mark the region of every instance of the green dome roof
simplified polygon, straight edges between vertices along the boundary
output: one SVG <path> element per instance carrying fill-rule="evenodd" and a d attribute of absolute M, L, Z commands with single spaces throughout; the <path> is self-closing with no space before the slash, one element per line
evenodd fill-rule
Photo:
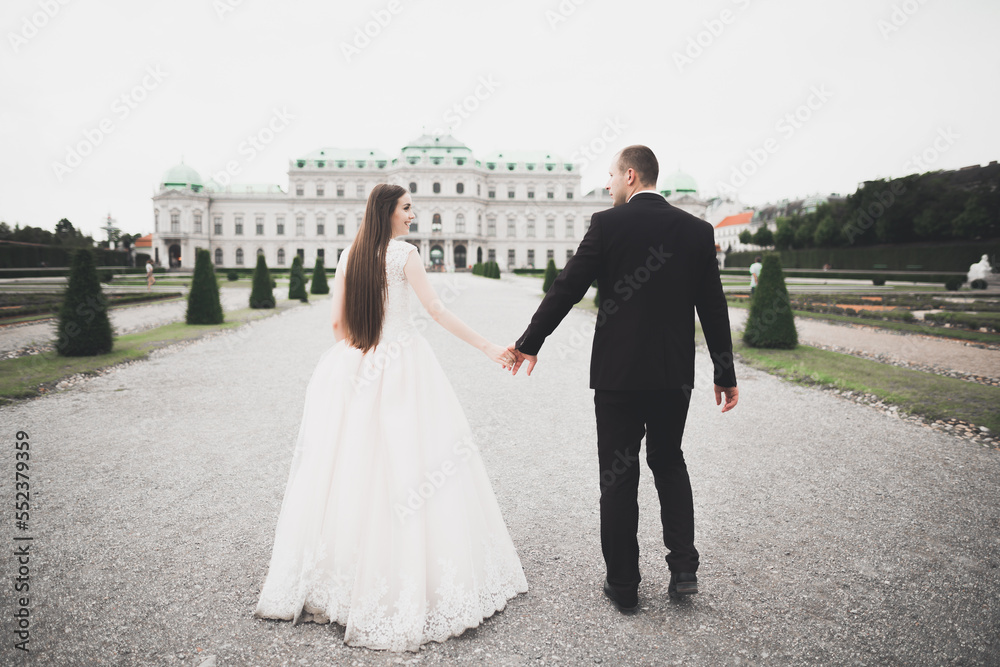
<path fill-rule="evenodd" d="M 195 191 L 199 191 L 203 186 L 203 182 L 197 171 L 185 164 L 182 163 L 173 167 L 165 172 L 161 180 L 161 187 L 166 188 L 185 188 L 189 187 Z"/>
<path fill-rule="evenodd" d="M 693 177 L 679 170 L 661 180 L 660 190 L 669 194 L 684 193 L 698 193 L 697 185 Z"/>

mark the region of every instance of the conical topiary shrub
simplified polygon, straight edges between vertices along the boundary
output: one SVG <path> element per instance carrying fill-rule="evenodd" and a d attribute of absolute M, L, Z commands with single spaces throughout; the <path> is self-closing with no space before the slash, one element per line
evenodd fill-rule
<path fill-rule="evenodd" d="M 743 335 L 743 340 L 748 346 L 762 348 L 793 349 L 798 345 L 797 332 L 782 269 L 778 255 L 772 253 L 764 256 L 758 284 L 751 302 L 749 313 Z"/>
<path fill-rule="evenodd" d="M 113 334 L 108 314 L 107 300 L 102 291 L 96 268 L 93 251 L 87 249 L 77 249 L 73 255 L 71 269 L 59 316 L 55 347 L 57 354 L 64 356 L 92 356 L 111 352 L 113 345 Z"/>
<path fill-rule="evenodd" d="M 473 265 L 472 270 L 472 274 L 475 275 L 481 275 L 482 273 L 482 264 L 477 262 Z"/>
<path fill-rule="evenodd" d="M 547 292 L 557 276 L 558 272 L 555 265 L 554 260 L 550 259 L 548 262 L 544 276 L 543 284 L 542 288 L 543 292 Z"/>
<path fill-rule="evenodd" d="M 224 320 L 223 311 L 220 300 L 219 289 L 216 276 L 208 249 L 197 249 L 195 268 L 189 293 L 186 314 L 186 324 L 221 324 Z"/>
<path fill-rule="evenodd" d="M 273 293 L 272 282 L 269 270 L 266 264 L 265 255 L 262 253 L 257 255 L 257 263 L 253 274 L 252 289 L 249 300 L 250 307 L 256 309 L 275 308 L 276 304 L 276 300 Z"/>
<path fill-rule="evenodd" d="M 310 288 L 310 294 L 328 294 L 330 290 L 328 284 L 325 271 L 324 262 L 322 258 L 317 257 Z"/>
<path fill-rule="evenodd" d="M 308 295 L 305 288 L 306 280 L 301 259 L 296 253 L 290 272 L 290 277 L 288 299 L 298 299 L 304 302 L 308 301 Z"/>

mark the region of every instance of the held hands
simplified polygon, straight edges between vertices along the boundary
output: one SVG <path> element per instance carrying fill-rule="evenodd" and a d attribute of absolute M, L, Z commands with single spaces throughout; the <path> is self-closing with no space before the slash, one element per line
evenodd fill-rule
<path fill-rule="evenodd" d="M 509 354 L 514 355 L 515 362 L 512 369 L 512 375 L 515 375 L 525 360 L 529 361 L 527 372 L 527 375 L 530 377 L 532 371 L 537 362 L 537 355 L 531 355 L 525 354 L 516 349 L 515 344 L 511 344 L 506 350 Z"/>
<path fill-rule="evenodd" d="M 717 405 L 720 405 L 723 394 L 725 395 L 726 401 L 721 412 L 724 413 L 730 410 L 736 406 L 738 402 L 739 392 L 738 387 L 722 387 L 716 384 L 714 387 L 715 396 Z"/>

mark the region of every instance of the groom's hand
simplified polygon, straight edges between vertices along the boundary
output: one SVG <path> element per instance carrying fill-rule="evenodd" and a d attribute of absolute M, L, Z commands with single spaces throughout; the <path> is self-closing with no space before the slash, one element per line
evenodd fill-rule
<path fill-rule="evenodd" d="M 513 344 L 508 347 L 509 351 L 515 355 L 516 359 L 512 369 L 512 375 L 515 375 L 525 360 L 530 361 L 527 371 L 527 375 L 530 377 L 532 371 L 537 361 L 537 355 L 528 355 L 521 352 Z"/>
<path fill-rule="evenodd" d="M 725 413 L 733 408 L 737 405 L 739 393 L 738 387 L 722 387 L 716 384 L 714 388 L 717 406 L 721 404 L 723 394 L 725 395 L 726 401 L 721 412 Z"/>

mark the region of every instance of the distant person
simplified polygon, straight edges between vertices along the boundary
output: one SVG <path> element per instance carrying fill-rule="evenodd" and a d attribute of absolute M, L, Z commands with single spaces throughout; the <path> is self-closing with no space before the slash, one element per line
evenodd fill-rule
<path fill-rule="evenodd" d="M 751 297 L 753 296 L 755 289 L 759 282 L 759 278 L 762 267 L 761 260 L 762 262 L 762 258 L 759 254 L 755 259 L 754 263 L 749 267 L 750 277 L 750 291 Z"/>
<path fill-rule="evenodd" d="M 146 263 L 147 283 L 147 292 L 151 292 L 151 286 L 156 282 L 153 273 L 154 267 L 150 258 Z"/>

